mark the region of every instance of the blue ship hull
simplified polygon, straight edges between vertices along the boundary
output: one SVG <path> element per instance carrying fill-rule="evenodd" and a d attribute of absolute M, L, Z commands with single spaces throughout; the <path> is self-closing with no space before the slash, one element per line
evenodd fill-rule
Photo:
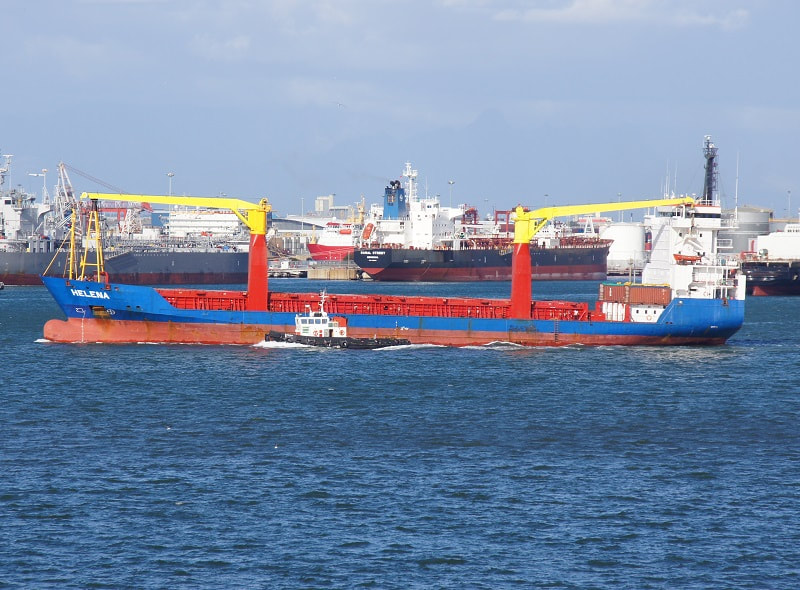
<path fill-rule="evenodd" d="M 613 321 L 584 304 L 543 302 L 543 312 L 532 303 L 536 313 L 553 315 L 550 319 L 517 319 L 504 316 L 508 300 L 447 299 L 365 295 L 331 296 L 329 312 L 345 319 L 351 336 L 358 337 L 401 337 L 413 343 L 461 346 L 504 342 L 530 346 L 587 345 L 721 345 L 743 325 L 744 300 L 674 298 L 654 322 Z M 51 320 L 45 327 L 45 338 L 61 342 L 151 342 L 229 344 L 251 344 L 262 341 L 271 330 L 293 331 L 295 315 L 306 305 L 319 301 L 319 294 L 290 294 L 270 293 L 269 311 L 247 311 L 245 293 L 219 291 L 209 292 L 172 290 L 113 283 L 107 284 L 42 276 L 44 283 L 66 316 L 66 320 Z M 418 309 L 431 310 L 421 313 L 409 313 L 411 299 Z"/>

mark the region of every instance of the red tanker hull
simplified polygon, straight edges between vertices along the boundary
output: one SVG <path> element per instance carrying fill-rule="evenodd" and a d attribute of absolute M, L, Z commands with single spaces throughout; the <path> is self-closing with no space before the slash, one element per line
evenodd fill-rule
<path fill-rule="evenodd" d="M 329 246 L 317 244 L 308 244 L 307 247 L 313 260 L 320 261 L 340 261 L 352 258 L 354 250 L 354 246 Z"/>

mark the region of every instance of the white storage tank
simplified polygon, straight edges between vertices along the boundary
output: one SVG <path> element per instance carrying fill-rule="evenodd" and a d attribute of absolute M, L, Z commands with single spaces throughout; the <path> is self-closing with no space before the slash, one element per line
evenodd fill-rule
<path fill-rule="evenodd" d="M 619 222 L 610 224 L 601 228 L 599 234 L 600 238 L 613 240 L 608 254 L 607 265 L 609 275 L 621 275 L 638 274 L 645 265 L 645 228 L 643 224 L 638 222 Z"/>
<path fill-rule="evenodd" d="M 718 247 L 722 253 L 737 253 L 745 251 L 749 251 L 755 238 L 761 235 L 767 235 L 770 231 L 770 223 L 773 213 L 770 209 L 748 206 L 744 206 L 734 210 L 726 210 L 722 211 L 723 221 L 723 227 L 718 236 Z"/>

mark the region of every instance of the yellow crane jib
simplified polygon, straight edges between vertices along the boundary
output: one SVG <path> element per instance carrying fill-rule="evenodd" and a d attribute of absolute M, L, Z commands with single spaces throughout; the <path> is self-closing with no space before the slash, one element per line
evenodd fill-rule
<path fill-rule="evenodd" d="M 515 231 L 514 244 L 526 244 L 553 218 L 558 217 L 609 212 L 632 209 L 687 204 L 694 204 L 694 199 L 690 197 L 683 197 L 679 198 L 643 200 L 623 202 L 613 202 L 597 204 L 555 206 L 541 208 L 526 212 L 522 206 L 518 206 L 515 211 Z"/>
<path fill-rule="evenodd" d="M 85 193 L 81 193 L 81 199 L 122 201 L 127 202 L 167 204 L 223 209 L 227 209 L 233 212 L 250 229 L 251 233 L 265 235 L 267 227 L 266 216 L 271 210 L 271 206 L 266 198 L 255 203 L 239 199 L 223 197 L 219 198 L 211 197 L 148 195 L 119 194 L 111 193 Z M 247 211 L 246 217 L 241 211 Z"/>

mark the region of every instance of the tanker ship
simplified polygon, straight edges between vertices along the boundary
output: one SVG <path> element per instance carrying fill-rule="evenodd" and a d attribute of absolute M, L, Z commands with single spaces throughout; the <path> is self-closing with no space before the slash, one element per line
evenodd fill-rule
<path fill-rule="evenodd" d="M 313 235 L 307 246 L 311 258 L 316 261 L 343 261 L 352 259 L 354 249 L 363 234 L 365 214 L 365 207 L 363 197 L 361 203 L 358 204 L 357 213 L 351 212 L 346 221 L 334 220 L 328 222 L 322 230 L 319 237 Z"/>
<path fill-rule="evenodd" d="M 496 211 L 491 219 L 481 219 L 476 208 L 465 204 L 454 207 L 444 207 L 438 197 L 419 197 L 417 189 L 417 171 L 407 162 L 399 180 L 390 181 L 384 192 L 382 205 L 373 204 L 366 213 L 362 201 L 357 214 L 346 221 L 333 220 L 307 246 L 313 260 L 354 260 L 363 273 L 376 280 L 403 281 L 445 281 L 510 280 L 513 225 L 510 220 L 511 211 Z M 569 232 L 566 225 L 543 228 L 532 244 L 532 278 L 543 280 L 601 280 L 606 278 L 607 258 L 611 241 Z"/>
<path fill-rule="evenodd" d="M 465 205 L 457 207 L 442 207 L 438 197 L 420 198 L 417 192 L 417 173 L 408 162 L 403 173 L 405 186 L 398 180 L 393 181 L 385 188 L 382 208 L 378 214 L 372 214 L 361 235 L 360 244 L 353 253 L 353 261 L 372 279 L 392 281 L 469 281 L 480 280 L 501 281 L 510 280 L 512 275 L 513 228 L 512 211 L 496 211 L 491 219 L 481 220 L 476 208 Z M 549 225 L 537 233 L 531 244 L 531 275 L 533 280 L 601 280 L 606 278 L 607 259 L 611 241 L 571 233 L 565 225 Z"/>

